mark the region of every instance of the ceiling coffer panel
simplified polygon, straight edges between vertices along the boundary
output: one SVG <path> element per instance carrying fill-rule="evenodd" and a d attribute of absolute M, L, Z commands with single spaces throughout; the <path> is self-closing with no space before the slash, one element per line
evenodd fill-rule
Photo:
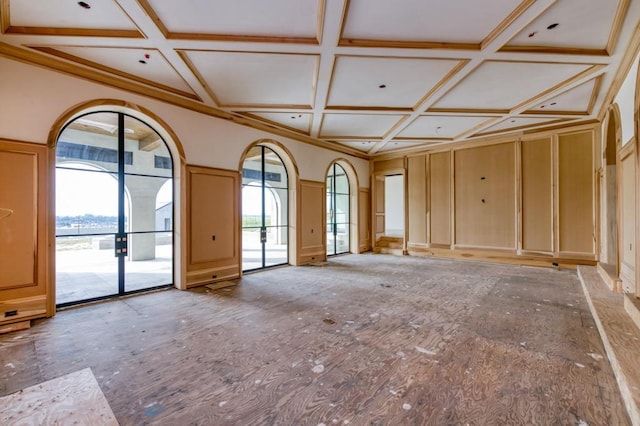
<path fill-rule="evenodd" d="M 309 113 L 287 112 L 245 112 L 244 115 L 257 118 L 257 119 L 283 127 L 295 130 L 307 134 L 309 134 L 313 114 Z"/>
<path fill-rule="evenodd" d="M 374 57 L 364 56 L 339 56 L 336 60 L 331 87 L 328 99 L 328 106 L 353 107 L 366 107 L 413 108 L 430 92 L 434 90 L 449 77 L 464 62 L 456 60 Z"/>
<path fill-rule="evenodd" d="M 316 81 L 318 57 L 314 55 L 243 52 L 199 51 L 183 51 L 183 56 L 194 72 L 205 86 L 218 105 L 230 107 L 237 106 L 261 106 L 301 108 L 310 109 L 313 102 Z"/>
<path fill-rule="evenodd" d="M 136 25 L 114 0 L 104 0 L 88 2 L 80 2 L 64 0 L 2 0 L 9 1 L 9 27 L 6 32 L 15 32 L 41 34 L 80 35 L 142 37 Z M 13 31 L 12 29 L 20 28 L 20 30 Z"/>
<path fill-rule="evenodd" d="M 160 52 L 154 49 L 132 48 L 61 46 L 56 48 L 44 47 L 34 47 L 35 49 L 100 70 L 133 80 L 190 98 L 197 99 L 199 98 Z"/>
<path fill-rule="evenodd" d="M 321 31 L 322 15 L 324 11 L 324 0 L 307 0 L 301 1 L 279 0 L 192 0 L 188 2 L 169 0 L 142 0 L 141 3 L 148 13 L 157 18 L 161 27 L 169 38 L 188 38 L 203 39 L 212 38 L 236 40 L 245 36 L 248 40 L 262 38 L 276 38 L 282 41 L 307 39 L 316 41 Z"/>
<path fill-rule="evenodd" d="M 515 129 L 526 128 L 538 125 L 547 124 L 554 124 L 565 120 L 559 120 L 555 118 L 520 117 L 511 117 L 481 131 L 480 134 L 484 134 Z"/>
<path fill-rule="evenodd" d="M 522 5 L 530 2 L 518 0 L 483 0 L 480 8 L 477 0 L 398 0 L 394 1 L 382 0 L 349 0 L 342 35 L 343 45 L 351 42 L 366 41 L 427 43 L 479 45 L 495 30 L 499 30 L 507 18 L 511 15 Z"/>
<path fill-rule="evenodd" d="M 396 125 L 406 116 L 401 115 L 390 114 L 325 114 L 323 118 L 321 133 L 321 137 L 344 139 L 359 138 L 382 138 Z"/>
<path fill-rule="evenodd" d="M 589 69 L 590 65 L 582 64 L 524 62 L 489 61 L 484 63 L 475 70 L 465 79 L 434 104 L 433 108 L 437 109 L 454 110 L 462 109 L 471 110 L 509 110 L 521 104 L 534 98 Z"/>
<path fill-rule="evenodd" d="M 419 117 L 406 127 L 403 131 L 398 134 L 397 138 L 422 138 L 426 139 L 439 138 L 453 138 L 460 134 L 470 130 L 473 128 L 495 118 L 484 116 L 449 116 L 433 115 L 431 116 L 423 116 Z"/>
<path fill-rule="evenodd" d="M 614 38 L 619 29 L 615 23 L 618 10 L 622 14 L 627 10 L 628 0 L 562 0 L 556 2 L 537 18 L 516 35 L 507 45 L 506 50 L 521 48 L 523 50 L 541 48 L 604 50 L 608 48 L 609 40 Z"/>
<path fill-rule="evenodd" d="M 591 80 L 552 98 L 546 100 L 537 105 L 528 112 L 542 113 L 557 112 L 564 112 L 580 114 L 587 114 L 592 107 L 600 85 L 601 78 L 596 78 Z"/>

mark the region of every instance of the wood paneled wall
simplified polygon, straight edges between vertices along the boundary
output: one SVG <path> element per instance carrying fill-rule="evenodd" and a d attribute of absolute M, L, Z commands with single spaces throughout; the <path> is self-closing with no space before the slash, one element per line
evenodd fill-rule
<path fill-rule="evenodd" d="M 524 251 L 549 253 L 553 252 L 553 148 L 552 139 L 548 137 L 539 139 L 523 140 L 521 147 L 522 202 L 522 247 Z"/>
<path fill-rule="evenodd" d="M 49 231 L 48 196 L 49 150 L 45 145 L 23 143 L 0 140 L 0 325 L 46 316 L 54 313 L 55 296 L 49 279 Z"/>
<path fill-rule="evenodd" d="M 593 134 L 589 132 L 574 133 L 559 135 L 558 142 L 558 213 L 559 217 L 558 234 L 559 251 L 569 255 L 589 255 L 594 253 L 595 249 L 594 190 L 594 184 L 595 170 L 593 162 Z"/>
<path fill-rule="evenodd" d="M 450 152 L 443 152 L 429 155 L 429 173 L 430 179 L 429 184 L 430 206 L 429 219 L 431 245 L 436 246 L 444 246 L 449 247 L 451 244 L 451 209 L 452 198 L 451 189 L 452 168 L 451 161 L 452 156 Z"/>
<path fill-rule="evenodd" d="M 217 281 L 239 277 L 241 272 L 240 233 L 240 174 L 234 171 L 192 166 L 187 166 L 187 222 L 188 226 L 187 249 L 187 288 Z"/>
<path fill-rule="evenodd" d="M 529 135 L 517 140 L 471 145 L 445 151 L 413 154 L 405 158 L 407 182 L 408 210 L 406 218 L 409 228 L 407 246 L 410 253 L 489 259 L 527 259 L 528 263 L 550 265 L 554 263 L 572 264 L 579 263 L 593 263 L 596 259 L 595 229 L 595 167 L 594 156 L 596 128 L 587 126 Z M 397 159 L 386 159 L 378 166 L 374 160 L 373 170 L 382 170 L 401 163 Z"/>
<path fill-rule="evenodd" d="M 370 190 L 367 188 L 360 188 L 358 195 L 358 237 L 359 245 L 358 250 L 360 253 L 368 251 L 371 249 L 371 205 Z"/>
<path fill-rule="evenodd" d="M 321 261 L 326 259 L 326 187 L 324 182 L 320 182 L 301 180 L 300 185 L 299 200 L 298 211 L 300 215 L 300 226 L 297 233 L 298 249 L 298 265 Z"/>
<path fill-rule="evenodd" d="M 621 153 L 620 170 L 621 197 L 620 250 L 621 261 L 620 276 L 622 280 L 623 290 L 626 292 L 635 292 L 636 288 L 636 223 L 637 207 L 636 196 L 637 192 L 636 183 L 636 162 L 635 143 Z"/>
<path fill-rule="evenodd" d="M 408 192 L 408 216 L 409 226 L 408 239 L 414 244 L 426 245 L 427 241 L 427 180 L 426 155 L 414 157 L 409 157 L 407 166 L 408 170 L 407 176 L 408 176 L 407 188 Z"/>
<path fill-rule="evenodd" d="M 516 249 L 516 207 L 515 142 L 454 151 L 454 164 L 455 170 L 454 187 L 455 195 L 455 246 L 489 248 Z"/>

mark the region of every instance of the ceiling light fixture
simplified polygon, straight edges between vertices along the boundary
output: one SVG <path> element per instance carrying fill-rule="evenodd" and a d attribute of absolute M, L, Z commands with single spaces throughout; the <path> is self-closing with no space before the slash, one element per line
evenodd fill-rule
<path fill-rule="evenodd" d="M 146 64 L 148 63 L 144 60 L 142 59 L 138 61 L 138 62 L 142 64 Z"/>
<path fill-rule="evenodd" d="M 554 23 L 550 25 L 547 28 L 547 30 L 551 30 L 554 29 L 559 26 L 559 23 Z"/>
<path fill-rule="evenodd" d="M 534 37 L 537 33 L 537 31 L 535 31 L 528 34 L 529 39 L 530 38 Z"/>
<path fill-rule="evenodd" d="M 91 6 L 87 3 L 83 1 L 79 1 L 77 4 L 81 7 L 85 9 L 91 9 Z"/>
<path fill-rule="evenodd" d="M 387 87 L 386 84 L 380 84 L 378 87 L 381 89 L 383 89 Z"/>

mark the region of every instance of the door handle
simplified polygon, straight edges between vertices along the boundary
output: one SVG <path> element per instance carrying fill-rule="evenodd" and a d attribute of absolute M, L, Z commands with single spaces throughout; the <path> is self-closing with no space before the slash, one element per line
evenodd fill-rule
<path fill-rule="evenodd" d="M 266 227 L 262 227 L 260 230 L 260 242 L 262 243 L 266 243 L 267 241 L 267 232 Z"/>

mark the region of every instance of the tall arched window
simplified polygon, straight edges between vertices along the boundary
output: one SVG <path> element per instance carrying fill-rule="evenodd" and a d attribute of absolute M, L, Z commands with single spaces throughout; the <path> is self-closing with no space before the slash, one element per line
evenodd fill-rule
<path fill-rule="evenodd" d="M 257 145 L 249 150 L 243 162 L 242 172 L 242 262 L 244 271 L 259 269 L 288 263 L 288 217 L 289 213 L 288 204 L 288 174 L 286 168 L 281 159 L 271 148 L 261 145 Z"/>
<path fill-rule="evenodd" d="M 330 168 L 327 176 L 326 185 L 327 190 L 326 199 L 327 236 L 326 240 L 327 251 L 327 255 L 332 255 L 350 252 L 350 199 L 349 180 L 344 168 L 337 163 L 333 163 Z"/>
<path fill-rule="evenodd" d="M 173 159 L 165 141 L 153 128 L 138 119 L 121 112 L 96 112 L 80 116 L 68 123 L 59 134 L 56 145 L 56 303 L 61 306 L 144 290 L 173 284 Z"/>

